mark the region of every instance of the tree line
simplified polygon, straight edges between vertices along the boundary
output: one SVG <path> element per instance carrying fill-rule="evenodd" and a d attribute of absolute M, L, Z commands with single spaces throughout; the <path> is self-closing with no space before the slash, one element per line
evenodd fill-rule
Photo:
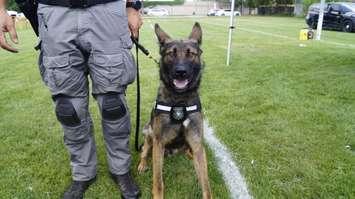
<path fill-rule="evenodd" d="M 8 0 L 7 2 L 8 6 L 7 4 L 7 9 L 10 10 L 19 11 L 19 10 L 15 1 L 16 0 Z"/>

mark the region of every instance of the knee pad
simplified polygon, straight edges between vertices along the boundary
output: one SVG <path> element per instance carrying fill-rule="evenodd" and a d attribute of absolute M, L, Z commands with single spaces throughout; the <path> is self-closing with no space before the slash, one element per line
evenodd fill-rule
<path fill-rule="evenodd" d="M 120 94 L 114 93 L 108 93 L 103 95 L 102 106 L 102 115 L 103 119 L 111 121 L 113 121 L 117 120 L 121 118 L 125 115 L 127 111 L 124 104 L 119 95 Z"/>
<path fill-rule="evenodd" d="M 63 97 L 59 97 L 57 98 L 56 99 L 56 114 L 57 118 L 60 122 L 62 124 L 66 126 L 73 127 L 77 126 L 81 124 L 81 122 L 73 105 L 69 99 L 70 98 Z"/>

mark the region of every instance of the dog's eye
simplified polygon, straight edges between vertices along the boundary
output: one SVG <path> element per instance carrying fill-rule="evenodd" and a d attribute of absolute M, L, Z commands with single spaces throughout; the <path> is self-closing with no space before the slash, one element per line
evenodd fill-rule
<path fill-rule="evenodd" d="M 186 55 L 187 57 L 192 56 L 192 57 L 197 55 L 197 53 L 189 48 L 186 50 Z"/>
<path fill-rule="evenodd" d="M 175 57 L 177 54 L 177 50 L 178 49 L 174 48 L 170 50 L 169 49 L 166 53 L 166 56 L 171 57 Z"/>
<path fill-rule="evenodd" d="M 192 55 L 190 49 L 187 49 L 186 52 L 186 56 L 189 57 L 193 55 L 193 53 Z"/>
<path fill-rule="evenodd" d="M 167 57 L 174 57 L 175 53 L 172 51 L 168 52 L 166 54 Z"/>
<path fill-rule="evenodd" d="M 167 62 L 171 62 L 175 59 L 176 55 L 176 53 L 175 55 L 173 51 L 169 51 L 171 52 L 166 52 L 166 54 L 164 56 L 164 60 Z"/>

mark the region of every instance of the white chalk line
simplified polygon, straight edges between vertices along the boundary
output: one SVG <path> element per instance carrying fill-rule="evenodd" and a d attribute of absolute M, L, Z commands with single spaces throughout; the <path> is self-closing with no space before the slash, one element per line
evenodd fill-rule
<path fill-rule="evenodd" d="M 213 129 L 209 126 L 207 121 L 204 122 L 204 137 L 205 141 L 209 147 L 213 152 L 216 161 L 218 166 L 218 169 L 223 176 L 225 182 L 230 192 L 231 199 L 250 199 L 252 198 L 248 191 L 247 185 L 245 180 L 241 174 L 239 169 L 236 164 L 233 160 L 232 156 L 227 148 L 215 135 Z"/>

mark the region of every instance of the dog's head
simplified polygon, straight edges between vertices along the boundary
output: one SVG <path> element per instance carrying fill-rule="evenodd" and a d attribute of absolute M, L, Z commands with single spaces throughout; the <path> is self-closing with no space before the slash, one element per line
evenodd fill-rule
<path fill-rule="evenodd" d="M 200 82 L 202 69 L 203 64 L 201 58 L 202 51 L 200 47 L 202 40 L 202 31 L 199 23 L 195 23 L 195 24 L 190 35 L 187 39 L 177 40 L 173 39 L 160 28 L 158 24 L 155 25 L 155 32 L 158 38 L 160 46 L 160 52 L 161 56 L 160 63 L 160 78 L 167 88 L 177 93 L 183 93 L 195 90 L 198 88 Z"/>

